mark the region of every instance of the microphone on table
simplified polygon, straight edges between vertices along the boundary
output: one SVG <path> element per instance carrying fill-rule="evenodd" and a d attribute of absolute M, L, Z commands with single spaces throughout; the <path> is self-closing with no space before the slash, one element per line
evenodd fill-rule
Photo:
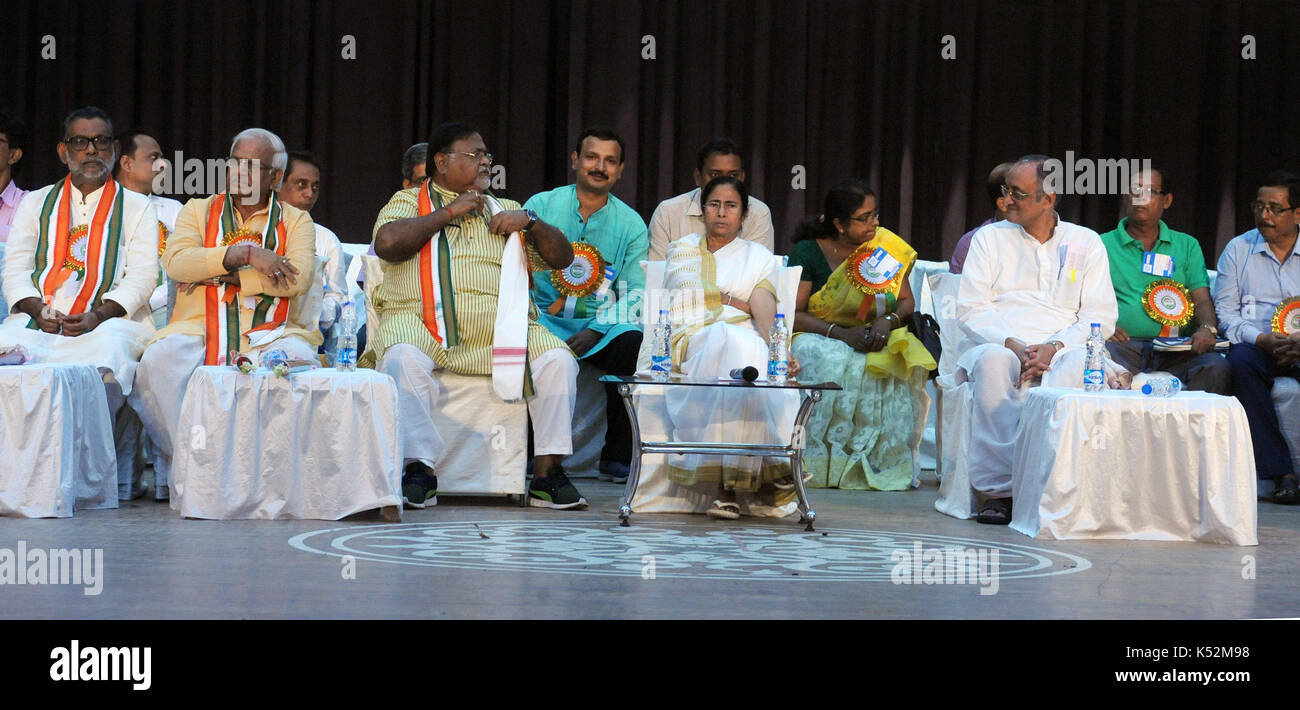
<path fill-rule="evenodd" d="M 758 370 L 752 366 L 745 366 L 747 367 L 732 369 L 729 376 L 733 379 L 742 379 L 747 382 L 754 382 L 758 377 Z"/>

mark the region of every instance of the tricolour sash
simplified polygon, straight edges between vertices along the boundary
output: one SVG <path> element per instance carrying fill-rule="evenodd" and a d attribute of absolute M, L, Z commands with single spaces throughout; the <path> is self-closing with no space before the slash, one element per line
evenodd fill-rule
<path fill-rule="evenodd" d="M 527 344 L 531 278 L 526 250 L 521 234 L 515 231 L 508 236 L 503 252 L 492 348 L 493 361 L 492 372 L 494 390 L 503 400 L 512 401 L 534 394 L 528 371 Z M 441 229 L 419 250 L 422 315 L 426 327 L 437 342 L 445 348 L 459 344 L 452 284 L 450 246 Z M 445 205 L 430 180 L 419 193 L 418 214 L 424 216 Z M 505 210 L 493 196 L 484 195 L 489 214 L 494 215 Z"/>
<path fill-rule="evenodd" d="M 286 230 L 283 224 L 281 207 L 277 200 L 272 199 L 266 225 L 261 235 L 236 227 L 233 202 L 227 193 L 217 196 L 210 206 L 204 238 L 205 249 L 247 243 L 268 248 L 283 257 L 286 249 Z M 206 309 L 205 322 L 205 365 L 221 365 L 226 363 L 228 352 L 241 352 L 240 343 L 238 285 L 223 284 L 205 286 Z M 250 337 L 255 333 L 267 333 L 284 328 L 290 299 L 262 295 L 253 306 L 252 328 L 243 335 Z"/>
<path fill-rule="evenodd" d="M 70 174 L 58 187 L 50 190 L 42 206 L 39 218 L 40 229 L 35 254 L 35 266 L 32 277 L 34 285 L 42 294 L 45 302 L 49 305 L 68 278 L 75 276 L 81 280 L 81 286 L 68 315 L 77 315 L 100 305 L 113 280 L 116 270 L 121 241 L 124 201 L 121 189 L 110 176 L 106 182 L 91 223 L 75 229 L 71 228 L 71 199 L 73 187 Z M 33 319 L 27 326 L 36 329 L 37 323 Z M 50 229 L 52 219 L 55 223 L 53 235 Z"/>

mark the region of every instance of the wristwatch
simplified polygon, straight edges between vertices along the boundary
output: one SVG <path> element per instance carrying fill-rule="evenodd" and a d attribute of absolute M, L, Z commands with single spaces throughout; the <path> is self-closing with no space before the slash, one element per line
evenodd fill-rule
<path fill-rule="evenodd" d="M 1209 330 L 1213 336 L 1218 337 L 1219 333 L 1218 329 L 1214 326 L 1207 324 L 1203 324 L 1199 327 Z"/>
<path fill-rule="evenodd" d="M 530 220 L 524 228 L 520 231 L 527 232 L 538 222 L 539 218 L 537 214 L 534 210 L 529 209 L 525 211 Z"/>

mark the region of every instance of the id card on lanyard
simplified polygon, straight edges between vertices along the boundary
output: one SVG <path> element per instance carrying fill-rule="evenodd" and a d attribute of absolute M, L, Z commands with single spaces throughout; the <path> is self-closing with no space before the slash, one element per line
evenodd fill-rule
<path fill-rule="evenodd" d="M 1163 277 L 1172 277 L 1174 273 L 1174 260 L 1173 256 L 1149 251 L 1144 253 L 1142 264 L 1142 273 Z"/>

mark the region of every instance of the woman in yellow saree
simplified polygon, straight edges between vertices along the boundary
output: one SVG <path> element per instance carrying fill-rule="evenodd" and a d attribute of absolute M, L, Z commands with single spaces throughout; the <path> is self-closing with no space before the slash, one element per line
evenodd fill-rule
<path fill-rule="evenodd" d="M 931 355 L 903 323 L 914 310 L 914 299 L 907 279 L 917 254 L 901 237 L 880 226 L 876 197 L 862 180 L 845 180 L 833 187 L 826 198 L 823 214 L 799 226 L 789 264 L 803 266 L 791 352 L 803 365 L 803 379 L 813 382 L 835 381 L 845 389 L 828 394 L 809 419 L 803 464 L 813 486 L 902 491 L 915 484 L 920 469 L 913 452 L 922 435 L 930 401 L 924 387 L 928 372 L 938 367 Z"/>

